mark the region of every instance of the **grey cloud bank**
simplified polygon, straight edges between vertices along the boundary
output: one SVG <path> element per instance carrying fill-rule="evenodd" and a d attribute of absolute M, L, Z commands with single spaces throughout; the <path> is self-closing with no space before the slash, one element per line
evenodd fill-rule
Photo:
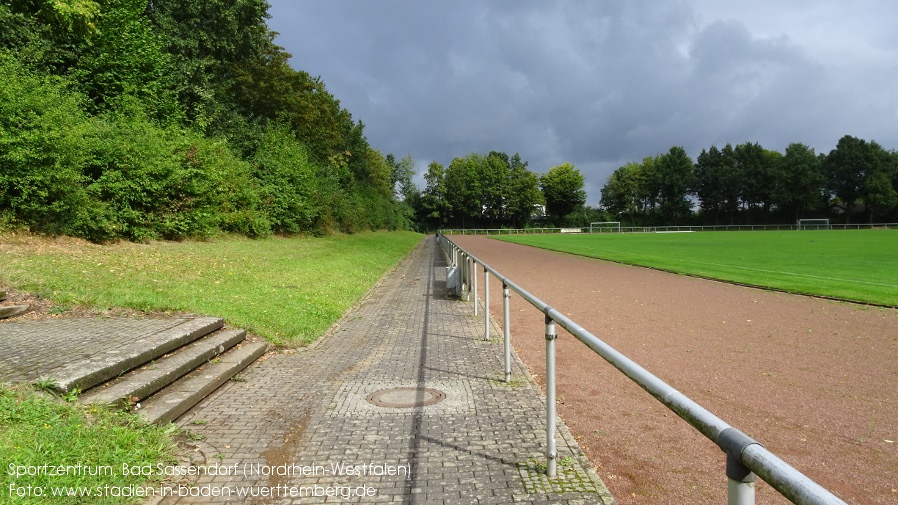
<path fill-rule="evenodd" d="M 356 120 L 364 121 L 368 142 L 385 153 L 412 154 L 421 170 L 432 160 L 447 165 L 453 157 L 494 150 L 520 154 L 532 171 L 541 172 L 569 160 L 586 175 L 588 204 L 597 205 L 602 187 L 613 170 L 625 163 L 667 151 L 673 145 L 683 146 L 692 157 L 709 146 L 753 141 L 781 152 L 790 142 L 801 142 L 827 153 L 845 133 L 878 142 L 888 149 L 898 148 L 898 36 L 887 20 L 898 19 L 898 5 L 888 1 L 834 2 L 781 2 L 643 1 L 500 1 L 489 2 L 273 0 L 269 26 L 281 35 L 275 40 L 293 55 L 292 66 L 320 77 Z"/>

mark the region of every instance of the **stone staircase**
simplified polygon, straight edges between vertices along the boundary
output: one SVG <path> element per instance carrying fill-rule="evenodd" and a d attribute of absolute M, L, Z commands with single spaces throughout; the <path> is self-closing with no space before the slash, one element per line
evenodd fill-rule
<path fill-rule="evenodd" d="M 135 411 L 148 422 L 163 424 L 174 420 L 233 377 L 267 351 L 269 345 L 264 342 L 247 342 L 245 330 L 224 329 L 223 319 L 199 317 L 186 320 L 172 327 L 99 353 L 93 353 L 54 369 L 53 376 L 54 387 L 64 394 L 77 390 L 81 392 L 78 397 L 81 402 L 111 405 Z"/>

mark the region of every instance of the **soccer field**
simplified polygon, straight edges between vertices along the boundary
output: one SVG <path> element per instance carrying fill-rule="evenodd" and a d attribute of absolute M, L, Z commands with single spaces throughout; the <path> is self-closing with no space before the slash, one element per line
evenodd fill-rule
<path fill-rule="evenodd" d="M 496 237 L 502 240 L 558 251 L 686 274 L 794 292 L 898 307 L 898 230 L 858 230 L 840 231 L 823 231 L 696 232 L 692 233 L 521 235 Z"/>

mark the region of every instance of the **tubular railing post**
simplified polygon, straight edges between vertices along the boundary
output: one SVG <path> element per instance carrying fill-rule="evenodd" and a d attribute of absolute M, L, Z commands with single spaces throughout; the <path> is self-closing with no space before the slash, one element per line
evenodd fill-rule
<path fill-rule="evenodd" d="M 473 312 L 474 316 L 478 316 L 479 312 L 478 302 L 477 287 L 477 265 L 476 261 L 472 257 L 472 271 L 471 269 L 472 286 Z"/>
<path fill-rule="evenodd" d="M 509 306 L 510 296 L 510 291 L 506 283 L 503 282 L 503 328 L 504 350 L 505 357 L 504 361 L 505 369 L 505 382 L 509 384 L 511 377 L 511 367 L 510 344 L 510 313 Z"/>
<path fill-rule="evenodd" d="M 556 404 L 555 361 L 555 342 L 557 338 L 554 320 L 547 315 L 551 308 L 546 308 L 546 315 L 545 319 L 546 327 L 546 372 L 547 444 L 547 476 L 550 478 L 555 478 L 557 474 L 556 462 L 557 457 L 555 437 L 556 425 Z"/>
<path fill-rule="evenodd" d="M 456 287 L 456 296 L 463 300 L 464 298 L 464 292 L 465 274 L 464 269 L 465 259 L 465 254 L 459 250 L 458 255 L 458 260 L 456 265 L 458 280 Z"/>
<path fill-rule="evenodd" d="M 464 262 L 465 270 L 465 279 L 466 281 L 464 286 L 466 291 L 464 295 L 465 297 L 465 301 L 469 301 L 471 297 L 471 259 L 470 255 L 466 254 Z"/>
<path fill-rule="evenodd" d="M 460 284 L 459 285 L 459 296 L 461 300 L 467 300 L 468 277 L 467 279 L 468 256 L 466 253 L 462 252 L 460 256 L 459 271 L 460 276 L 459 279 Z"/>
<path fill-rule="evenodd" d="M 742 463 L 742 454 L 747 447 L 760 444 L 737 429 L 727 428 L 720 432 L 717 439 L 717 443 L 726 454 L 726 473 L 728 480 L 728 505 L 755 505 L 755 487 L 756 475 Z"/>
<path fill-rule="evenodd" d="M 755 505 L 755 475 L 749 470 L 745 468 L 739 460 L 732 456 L 728 455 L 727 460 L 728 486 L 728 505 Z M 734 479 L 730 474 L 731 463 L 737 465 L 746 471 L 748 475 L 741 479 Z"/>
<path fill-rule="evenodd" d="M 470 300 L 471 288 L 471 259 L 470 255 L 465 254 L 465 276 L 466 280 L 465 287 L 466 291 L 465 296 L 466 301 Z"/>
<path fill-rule="evenodd" d="M 483 269 L 484 283 L 484 318 L 485 322 L 484 329 L 484 340 L 489 340 L 490 332 L 490 311 L 489 306 L 490 302 L 489 285 L 489 274 L 485 265 Z"/>

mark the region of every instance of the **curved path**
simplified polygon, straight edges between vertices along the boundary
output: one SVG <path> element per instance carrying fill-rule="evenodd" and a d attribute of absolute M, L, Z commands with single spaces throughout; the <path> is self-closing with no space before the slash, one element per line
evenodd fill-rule
<path fill-rule="evenodd" d="M 475 236 L 452 236 L 456 243 L 575 321 L 723 419 L 760 441 L 777 455 L 849 503 L 898 504 L 898 311 L 772 292 L 547 251 Z M 570 335 L 561 330 L 557 346 L 559 413 L 620 504 L 725 503 L 724 453 Z M 540 383 L 544 373 L 544 316 L 519 297 L 511 297 L 512 344 Z M 758 503 L 788 503 L 759 480 Z M 501 322 L 501 296 L 491 295 L 491 313 Z M 502 293 L 493 280 L 490 293 Z"/>

